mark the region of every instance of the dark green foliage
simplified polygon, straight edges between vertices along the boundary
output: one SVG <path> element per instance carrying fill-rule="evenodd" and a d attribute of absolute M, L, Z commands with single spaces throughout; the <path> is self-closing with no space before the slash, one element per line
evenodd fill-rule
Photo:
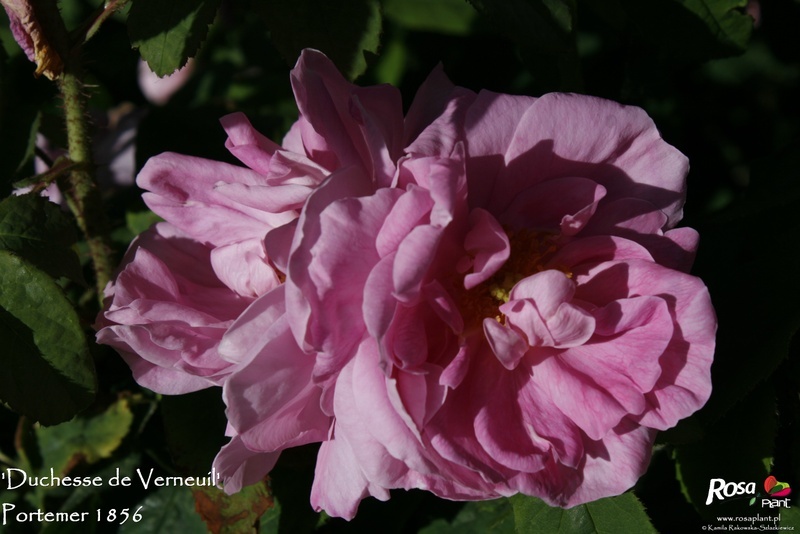
<path fill-rule="evenodd" d="M 221 0 L 177 0 L 166 2 L 159 0 L 135 0 L 132 5 L 128 20 L 128 28 L 132 46 L 137 49 L 153 71 L 160 76 L 169 75 L 185 65 L 188 59 L 195 56 L 207 34 L 209 25 L 213 22 Z"/>
<path fill-rule="evenodd" d="M 376 0 L 264 0 L 259 7 L 274 44 L 289 64 L 293 65 L 303 48 L 314 48 L 322 51 L 332 60 L 347 78 L 354 79 L 366 71 L 368 58 L 378 53 L 381 28 L 381 16 L 380 3 Z"/>

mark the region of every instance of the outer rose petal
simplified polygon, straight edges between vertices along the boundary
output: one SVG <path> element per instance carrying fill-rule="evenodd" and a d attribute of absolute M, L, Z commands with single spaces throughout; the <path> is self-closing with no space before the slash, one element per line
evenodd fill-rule
<path fill-rule="evenodd" d="M 252 170 L 217 162 L 174 154 L 163 154 L 150 159 L 137 177 L 137 185 L 151 192 L 143 194 L 144 200 L 152 210 L 198 241 L 216 246 L 255 237 L 263 237 L 267 229 L 287 223 L 293 216 L 280 215 L 253 208 L 232 200 L 214 189 L 218 183 L 240 183 L 251 185 L 263 184 L 263 178 Z"/>
<path fill-rule="evenodd" d="M 467 114 L 466 124 L 469 152 L 468 170 L 475 181 L 470 183 L 471 198 L 482 201 L 480 205 L 494 212 L 502 210 L 506 203 L 532 184 L 563 176 L 576 176 L 592 179 L 606 188 L 608 200 L 629 197 L 645 199 L 668 216 L 667 228 L 671 228 L 681 218 L 688 161 L 680 152 L 663 142 L 651 119 L 640 108 L 628 107 L 603 99 L 567 94 L 549 94 L 537 99 L 496 94 L 483 91 Z M 497 176 L 499 186 L 490 191 L 476 179 L 487 176 Z M 529 169 L 536 169 L 535 177 L 531 176 Z M 603 124 L 602 128 L 585 126 Z"/>
<path fill-rule="evenodd" d="M 226 381 L 224 389 L 228 418 L 240 434 L 242 441 L 249 449 L 264 452 L 275 452 L 285 448 L 323 440 L 327 435 L 331 420 L 320 409 L 321 390 L 310 381 L 314 363 L 313 358 L 298 349 L 284 319 L 274 325 L 280 332 L 265 346 L 262 353 L 257 355 Z"/>
<path fill-rule="evenodd" d="M 292 74 L 292 83 L 301 115 L 298 130 L 307 155 L 331 171 L 353 165 L 363 168 L 372 179 L 388 185 L 393 173 L 392 161 L 396 161 L 400 154 L 402 138 L 402 106 L 399 93 L 394 87 L 386 86 L 360 88 L 347 82 L 328 59 L 318 51 L 306 49 L 302 54 Z"/>
<path fill-rule="evenodd" d="M 166 223 L 160 223 L 134 241 L 123 262 L 122 271 L 106 290 L 107 308 L 98 319 L 98 342 L 114 346 L 132 368 L 135 378 L 144 386 L 161 393 L 176 394 L 201 389 L 221 382 L 229 374 L 231 365 L 220 357 L 216 346 L 235 317 L 250 303 L 222 285 L 211 268 L 209 249 L 203 245 L 190 241 L 178 230 Z"/>

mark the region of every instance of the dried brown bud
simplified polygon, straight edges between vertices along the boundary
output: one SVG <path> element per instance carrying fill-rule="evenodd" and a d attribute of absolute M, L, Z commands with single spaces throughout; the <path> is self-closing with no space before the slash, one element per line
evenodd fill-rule
<path fill-rule="evenodd" d="M 8 15 L 12 32 L 15 39 L 30 60 L 37 64 L 37 68 L 35 73 L 37 77 L 43 74 L 48 78 L 52 80 L 56 79 L 63 70 L 63 60 L 47 36 L 43 26 L 34 6 L 35 2 L 28 0 L 0 0 Z"/>

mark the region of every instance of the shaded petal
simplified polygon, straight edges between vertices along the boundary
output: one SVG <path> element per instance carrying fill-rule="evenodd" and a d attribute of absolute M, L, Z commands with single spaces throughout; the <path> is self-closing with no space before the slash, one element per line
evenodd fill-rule
<path fill-rule="evenodd" d="M 314 363 L 314 357 L 303 352 L 297 346 L 286 323 L 284 315 L 270 328 L 276 332 L 268 332 L 269 341 L 252 359 L 229 377 L 224 386 L 223 392 L 227 407 L 226 413 L 229 421 L 239 434 L 243 443 L 252 451 L 273 452 L 286 448 L 325 440 L 332 420 L 320 410 L 321 389 L 315 385 L 311 379 Z"/>
<path fill-rule="evenodd" d="M 468 290 L 487 280 L 498 271 L 508 258 L 511 252 L 508 237 L 503 229 L 497 221 L 491 214 L 480 208 L 472 210 L 469 217 L 470 229 L 465 238 L 464 243 L 464 250 L 473 257 L 473 271 L 464 276 L 464 287 Z"/>
<path fill-rule="evenodd" d="M 651 429 L 634 424 L 625 419 L 620 424 L 603 437 L 602 441 L 586 442 L 586 462 L 581 471 L 582 480 L 575 490 L 566 500 L 547 501 L 555 505 L 570 507 L 607 497 L 619 495 L 631 488 L 645 472 L 649 464 L 656 432 Z"/>
<path fill-rule="evenodd" d="M 579 176 L 593 180 L 606 188 L 608 200 L 633 196 L 648 201 L 668 216 L 667 228 L 671 228 L 681 218 L 688 161 L 685 156 L 662 140 L 656 127 L 643 110 L 603 99 L 572 94 L 550 93 L 538 99 L 496 94 L 483 90 L 467 114 L 466 125 L 470 156 L 470 174 L 495 185 L 491 191 L 484 185 L 470 183 L 470 192 L 476 191 L 482 206 L 494 206 L 499 209 L 533 183 L 561 176 Z M 587 128 L 586 124 L 603 124 L 603 128 Z"/>
<path fill-rule="evenodd" d="M 442 143 L 441 140 L 452 136 L 440 135 L 449 129 L 456 130 L 463 121 L 463 114 L 466 110 L 467 105 L 475 98 L 475 94 L 466 89 L 454 86 L 447 77 L 444 72 L 440 63 L 431 72 L 418 90 L 405 118 L 405 136 L 404 146 L 414 146 L 410 151 L 428 155 L 449 155 L 452 143 Z M 424 130 L 429 140 L 412 143 Z M 439 125 L 436 134 L 431 130 Z M 440 146 L 442 151 L 435 147 Z"/>
<path fill-rule="evenodd" d="M 592 180 L 578 177 L 560 177 L 536 184 L 515 196 L 508 208 L 503 211 L 500 217 L 502 222 L 516 228 L 537 228 L 559 230 L 562 235 L 573 235 L 579 232 L 593 217 L 599 203 L 606 193 L 605 188 Z"/>
<path fill-rule="evenodd" d="M 249 297 L 256 297 L 265 293 L 276 287 L 280 282 L 274 270 L 267 261 L 261 239 L 250 239 L 245 241 L 233 243 L 215 248 L 211 253 L 211 263 L 218 278 L 233 291 L 241 295 Z"/>
<path fill-rule="evenodd" d="M 230 495 L 237 493 L 245 487 L 261 481 L 271 471 L 278 459 L 280 453 L 264 453 L 251 451 L 243 444 L 239 436 L 234 436 L 229 443 L 222 447 L 214 461 L 213 466 L 217 473 L 223 478 L 225 492 Z"/>
<path fill-rule="evenodd" d="M 521 359 L 525 354 L 529 348 L 528 344 L 523 337 L 511 328 L 501 326 L 495 319 L 487 318 L 483 321 L 484 333 L 491 349 L 504 367 L 509 370 L 515 369 Z"/>

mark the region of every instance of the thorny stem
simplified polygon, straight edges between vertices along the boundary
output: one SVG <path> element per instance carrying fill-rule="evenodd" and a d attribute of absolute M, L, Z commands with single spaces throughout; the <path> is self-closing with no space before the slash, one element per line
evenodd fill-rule
<path fill-rule="evenodd" d="M 102 307 L 103 290 L 111 277 L 113 268 L 107 220 L 93 174 L 94 170 L 91 149 L 88 120 L 85 107 L 86 96 L 83 92 L 83 85 L 79 75 L 80 69 L 78 61 L 73 57 L 66 65 L 65 69 L 59 80 L 59 85 L 64 107 L 68 142 L 69 158 L 77 166 L 70 172 L 68 189 L 65 194 L 69 206 L 87 242 L 96 277 L 98 298 Z"/>
<path fill-rule="evenodd" d="M 63 71 L 54 73 L 63 103 L 68 145 L 68 156 L 74 166 L 69 173 L 64 193 L 68 205 L 86 239 L 96 278 L 98 298 L 102 307 L 103 290 L 110 279 L 113 269 L 107 219 L 95 181 L 86 104 L 87 96 L 84 92 L 82 77 L 83 72 L 80 52 L 82 41 L 72 43 L 63 20 L 56 0 L 40 0 L 35 3 L 37 17 L 52 48 L 48 50 L 48 54 L 60 57 L 59 66 L 63 65 Z"/>

